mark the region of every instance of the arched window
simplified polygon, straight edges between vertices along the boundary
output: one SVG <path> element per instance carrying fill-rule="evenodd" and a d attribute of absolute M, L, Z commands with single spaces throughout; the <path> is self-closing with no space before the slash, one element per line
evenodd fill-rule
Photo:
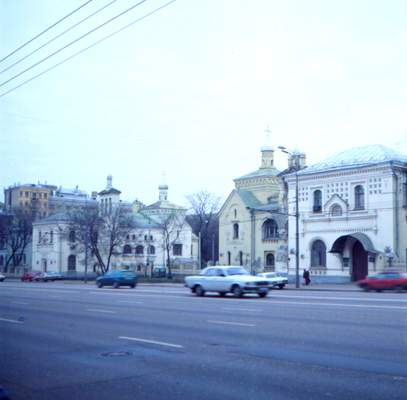
<path fill-rule="evenodd" d="M 268 219 L 263 223 L 262 230 L 263 236 L 263 240 L 272 239 L 278 238 L 278 226 L 274 219 Z"/>
<path fill-rule="evenodd" d="M 266 268 L 270 270 L 270 269 L 273 270 L 275 266 L 275 258 L 273 253 L 268 253 L 266 256 Z"/>
<path fill-rule="evenodd" d="M 233 239 L 238 239 L 239 237 L 239 224 L 235 223 L 234 225 L 233 223 Z"/>
<path fill-rule="evenodd" d="M 355 202 L 355 209 L 364 209 L 364 189 L 362 185 L 357 185 L 354 190 Z"/>
<path fill-rule="evenodd" d="M 69 235 L 69 241 L 71 242 L 75 242 L 76 238 L 75 230 L 70 230 Z"/>
<path fill-rule="evenodd" d="M 144 252 L 144 247 L 142 245 L 138 245 L 136 248 L 136 250 L 135 250 L 137 255 L 142 255 Z"/>
<path fill-rule="evenodd" d="M 132 249 L 130 245 L 125 245 L 123 248 L 123 254 L 130 254 L 132 253 Z"/>
<path fill-rule="evenodd" d="M 341 216 L 343 212 L 342 213 L 342 208 L 339 204 L 335 204 L 331 206 L 330 213 L 333 216 Z"/>
<path fill-rule="evenodd" d="M 75 271 L 76 269 L 76 256 L 74 255 L 69 255 L 68 258 L 68 271 Z"/>
<path fill-rule="evenodd" d="M 312 245 L 311 250 L 311 267 L 322 267 L 326 268 L 326 247 L 324 243 L 320 240 L 315 240 Z"/>
<path fill-rule="evenodd" d="M 322 212 L 322 194 L 321 190 L 315 190 L 313 193 L 313 212 L 316 213 Z"/>
<path fill-rule="evenodd" d="M 242 267 L 243 263 L 243 252 L 241 251 L 239 251 L 239 265 L 241 265 Z"/>
<path fill-rule="evenodd" d="M 154 255 L 155 253 L 155 247 L 152 245 L 150 245 L 149 248 L 149 254 Z"/>

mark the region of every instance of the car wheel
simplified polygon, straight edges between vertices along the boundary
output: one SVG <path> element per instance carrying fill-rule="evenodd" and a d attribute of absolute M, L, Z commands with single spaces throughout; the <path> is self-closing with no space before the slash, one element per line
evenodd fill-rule
<path fill-rule="evenodd" d="M 279 286 L 278 284 L 278 288 L 281 290 L 286 286 L 284 284 L 280 284 Z"/>
<path fill-rule="evenodd" d="M 221 297 L 225 297 L 226 296 L 226 292 L 219 292 L 219 294 Z"/>
<path fill-rule="evenodd" d="M 233 286 L 231 291 L 232 291 L 233 296 L 239 298 L 243 296 L 243 292 L 241 288 L 239 287 L 241 286 L 235 285 Z"/>
<path fill-rule="evenodd" d="M 361 287 L 364 291 L 369 292 L 370 290 L 369 286 L 367 285 L 362 285 Z"/>
<path fill-rule="evenodd" d="M 113 283 L 113 288 L 118 289 L 120 287 L 120 283 L 116 281 L 116 282 Z"/>
<path fill-rule="evenodd" d="M 103 287 L 103 283 L 98 281 L 97 283 L 96 281 L 96 284 L 98 288 L 102 288 Z"/>
<path fill-rule="evenodd" d="M 204 296 L 205 292 L 202 286 L 201 285 L 197 285 L 195 288 L 195 294 L 200 297 Z"/>
<path fill-rule="evenodd" d="M 130 288 L 135 288 L 135 286 L 137 285 L 134 284 L 130 285 Z"/>
<path fill-rule="evenodd" d="M 267 296 L 268 292 L 259 292 L 258 294 L 260 298 L 263 298 Z"/>
<path fill-rule="evenodd" d="M 379 289 L 375 289 L 376 292 L 381 292 L 383 290 Z"/>
<path fill-rule="evenodd" d="M 403 286 L 401 285 L 399 285 L 395 287 L 395 291 L 399 293 L 403 292 L 404 290 Z"/>

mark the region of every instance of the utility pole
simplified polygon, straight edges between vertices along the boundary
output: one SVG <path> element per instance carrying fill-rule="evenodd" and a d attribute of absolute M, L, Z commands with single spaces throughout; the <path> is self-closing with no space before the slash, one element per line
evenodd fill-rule
<path fill-rule="evenodd" d="M 199 231 L 198 238 L 198 264 L 200 270 L 202 268 L 201 255 L 201 231 Z"/>

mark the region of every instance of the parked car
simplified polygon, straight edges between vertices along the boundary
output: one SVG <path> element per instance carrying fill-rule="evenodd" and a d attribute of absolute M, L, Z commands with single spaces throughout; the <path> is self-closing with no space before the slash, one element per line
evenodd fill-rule
<path fill-rule="evenodd" d="M 394 271 L 387 271 L 368 276 L 364 279 L 360 280 L 356 282 L 358 286 L 366 291 L 373 290 L 379 292 L 383 290 L 393 290 L 400 291 L 407 290 L 407 273 L 402 273 Z"/>
<path fill-rule="evenodd" d="M 31 282 L 32 282 L 37 275 L 41 273 L 40 272 L 30 271 L 31 272 L 26 272 L 22 275 L 20 279 L 24 282 L 24 281 Z"/>
<path fill-rule="evenodd" d="M 121 286 L 129 286 L 133 289 L 137 284 L 138 278 L 136 274 L 130 271 L 126 270 L 113 270 L 105 274 L 96 278 L 96 283 L 97 287 L 101 288 L 104 286 L 113 286 L 114 288 L 118 288 Z"/>
<path fill-rule="evenodd" d="M 61 274 L 57 272 L 41 272 L 34 276 L 33 280 L 38 282 L 40 281 L 45 282 L 58 280 L 62 280 L 63 278 Z"/>
<path fill-rule="evenodd" d="M 154 266 L 152 272 L 152 277 L 158 278 L 162 277 L 166 277 L 166 268 L 162 266 Z"/>
<path fill-rule="evenodd" d="M 241 266 L 219 266 L 215 267 L 208 267 L 202 270 L 199 275 L 190 276 L 185 278 L 185 285 L 191 289 L 192 293 L 194 293 L 198 296 L 204 296 L 205 292 L 218 292 L 222 297 L 227 293 L 231 293 L 236 297 L 241 297 L 246 293 L 256 293 L 261 297 L 267 296 L 270 286 L 266 279 L 259 277 L 250 275 L 250 273 Z"/>
<path fill-rule="evenodd" d="M 288 282 L 288 278 L 282 274 L 277 272 L 267 272 L 263 273 L 260 273 L 256 275 L 259 277 L 264 278 L 268 281 L 270 286 L 274 288 L 276 288 L 283 289 Z"/>
<path fill-rule="evenodd" d="M 4 275 L 0 273 L 0 282 L 4 281 L 6 279 L 5 275 Z"/>

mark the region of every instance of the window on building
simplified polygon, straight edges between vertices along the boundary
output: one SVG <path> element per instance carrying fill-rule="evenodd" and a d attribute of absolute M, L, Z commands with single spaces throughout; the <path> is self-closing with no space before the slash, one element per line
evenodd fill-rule
<path fill-rule="evenodd" d="M 239 237 L 239 225 L 238 223 L 234 223 L 233 226 L 233 239 L 238 239 Z"/>
<path fill-rule="evenodd" d="M 263 224 L 262 228 L 263 240 L 272 239 L 278 238 L 278 226 L 274 219 L 267 219 Z"/>
<path fill-rule="evenodd" d="M 266 256 L 266 268 L 270 270 L 273 270 L 275 266 L 275 258 L 273 253 L 268 253 Z"/>
<path fill-rule="evenodd" d="M 311 267 L 322 267 L 326 268 L 326 247 L 324 243 L 320 240 L 315 240 L 312 245 L 311 250 Z"/>
<path fill-rule="evenodd" d="M 331 206 L 330 213 L 333 216 L 341 216 L 343 212 L 342 213 L 342 208 L 339 204 L 335 204 Z"/>
<path fill-rule="evenodd" d="M 138 245 L 136 248 L 136 254 L 138 255 L 142 255 L 144 252 L 144 247 L 142 245 Z"/>
<path fill-rule="evenodd" d="M 132 253 L 132 249 L 130 245 L 125 245 L 123 248 L 123 254 L 130 254 Z"/>
<path fill-rule="evenodd" d="M 76 269 L 76 256 L 74 255 L 69 255 L 68 258 L 68 271 L 75 271 Z"/>
<path fill-rule="evenodd" d="M 355 208 L 356 210 L 360 210 L 365 208 L 364 201 L 364 189 L 362 185 L 357 185 L 354 190 L 355 202 Z"/>
<path fill-rule="evenodd" d="M 151 245 L 149 247 L 149 254 L 154 255 L 155 253 L 155 247 Z"/>
<path fill-rule="evenodd" d="M 4 256 L 2 255 L 0 255 L 0 266 L 3 266 L 4 264 Z"/>
<path fill-rule="evenodd" d="M 132 236 L 132 240 L 135 240 L 136 239 L 136 235 L 134 233 Z"/>
<path fill-rule="evenodd" d="M 182 256 L 182 244 L 174 244 L 173 247 L 173 255 L 176 256 Z"/>
<path fill-rule="evenodd" d="M 44 193 L 44 198 L 47 199 L 48 195 L 47 193 Z"/>
<path fill-rule="evenodd" d="M 243 263 L 243 252 L 241 251 L 239 251 L 239 265 L 241 265 L 242 267 Z"/>
<path fill-rule="evenodd" d="M 53 243 L 54 233 L 52 229 L 50 232 L 50 243 L 52 244 Z"/>
<path fill-rule="evenodd" d="M 76 235 L 75 230 L 70 230 L 69 235 L 69 241 L 72 243 L 76 241 Z"/>
<path fill-rule="evenodd" d="M 321 190 L 315 190 L 313 193 L 313 211 L 314 213 L 318 213 L 322 212 L 322 194 Z"/>
<path fill-rule="evenodd" d="M 234 209 L 234 217 L 236 220 L 237 216 L 237 211 L 238 210 Z"/>

